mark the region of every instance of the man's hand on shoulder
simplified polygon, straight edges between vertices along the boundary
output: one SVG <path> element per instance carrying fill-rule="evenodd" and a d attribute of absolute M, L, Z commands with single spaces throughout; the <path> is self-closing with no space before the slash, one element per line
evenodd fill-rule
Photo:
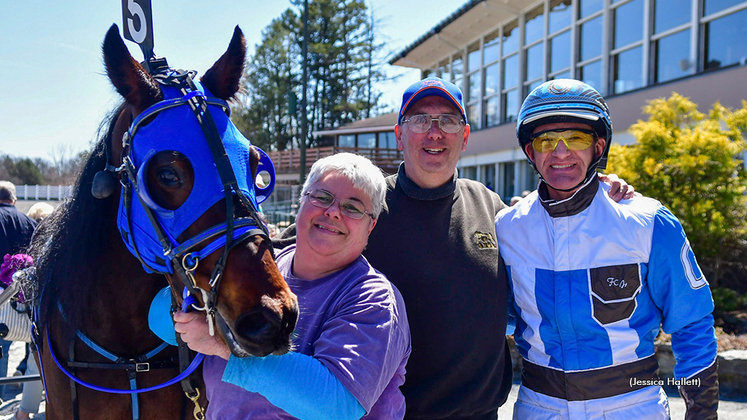
<path fill-rule="evenodd" d="M 615 174 L 602 174 L 598 174 L 600 181 L 604 182 L 610 185 L 609 195 L 615 202 L 619 202 L 624 199 L 631 199 L 636 193 L 634 187 L 626 182 Z"/>

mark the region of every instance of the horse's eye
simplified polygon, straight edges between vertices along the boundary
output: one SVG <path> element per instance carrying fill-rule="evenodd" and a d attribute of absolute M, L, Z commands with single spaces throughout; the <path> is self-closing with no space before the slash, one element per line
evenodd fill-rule
<path fill-rule="evenodd" d="M 170 168 L 163 168 L 158 170 L 156 174 L 158 180 L 160 184 L 166 187 L 175 187 L 181 185 L 182 181 L 174 170 Z"/>

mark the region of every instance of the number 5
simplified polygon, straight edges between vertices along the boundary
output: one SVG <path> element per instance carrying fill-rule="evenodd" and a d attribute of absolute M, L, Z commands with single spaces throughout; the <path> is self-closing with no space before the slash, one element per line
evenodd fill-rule
<path fill-rule="evenodd" d="M 139 31 L 135 31 L 133 18 L 129 17 L 127 19 L 128 28 L 134 42 L 141 44 L 146 39 L 147 33 L 147 26 L 145 13 L 140 5 L 134 0 L 127 0 L 127 7 L 132 16 L 138 18 L 140 23 L 140 27 Z"/>

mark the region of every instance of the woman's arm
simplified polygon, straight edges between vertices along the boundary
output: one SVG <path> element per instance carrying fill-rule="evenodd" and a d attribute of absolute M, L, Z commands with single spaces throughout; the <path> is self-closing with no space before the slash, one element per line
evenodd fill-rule
<path fill-rule="evenodd" d="M 274 405 L 299 418 L 312 420 L 329 418 L 329 413 L 335 413 L 335 418 L 344 419 L 358 419 L 365 414 L 364 408 L 336 377 L 319 361 L 310 356 L 294 353 L 277 356 L 237 358 L 232 356 L 228 348 L 218 337 L 210 336 L 205 316 L 198 312 L 186 313 L 179 311 L 174 315 L 175 329 L 192 350 L 208 355 L 217 356 L 229 361 L 222 377 L 224 381 L 238 386 L 248 391 L 260 394 Z"/>

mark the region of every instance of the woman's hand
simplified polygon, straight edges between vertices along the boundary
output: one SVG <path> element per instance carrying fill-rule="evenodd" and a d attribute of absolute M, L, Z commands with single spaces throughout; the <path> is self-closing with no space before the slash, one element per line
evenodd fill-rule
<path fill-rule="evenodd" d="M 201 312 L 194 311 L 187 313 L 178 310 L 174 315 L 174 327 L 176 332 L 181 334 L 181 338 L 188 346 L 191 350 L 207 355 L 216 355 L 228 361 L 231 353 L 227 346 L 216 336 L 210 336 L 207 321 L 205 315 Z"/>

